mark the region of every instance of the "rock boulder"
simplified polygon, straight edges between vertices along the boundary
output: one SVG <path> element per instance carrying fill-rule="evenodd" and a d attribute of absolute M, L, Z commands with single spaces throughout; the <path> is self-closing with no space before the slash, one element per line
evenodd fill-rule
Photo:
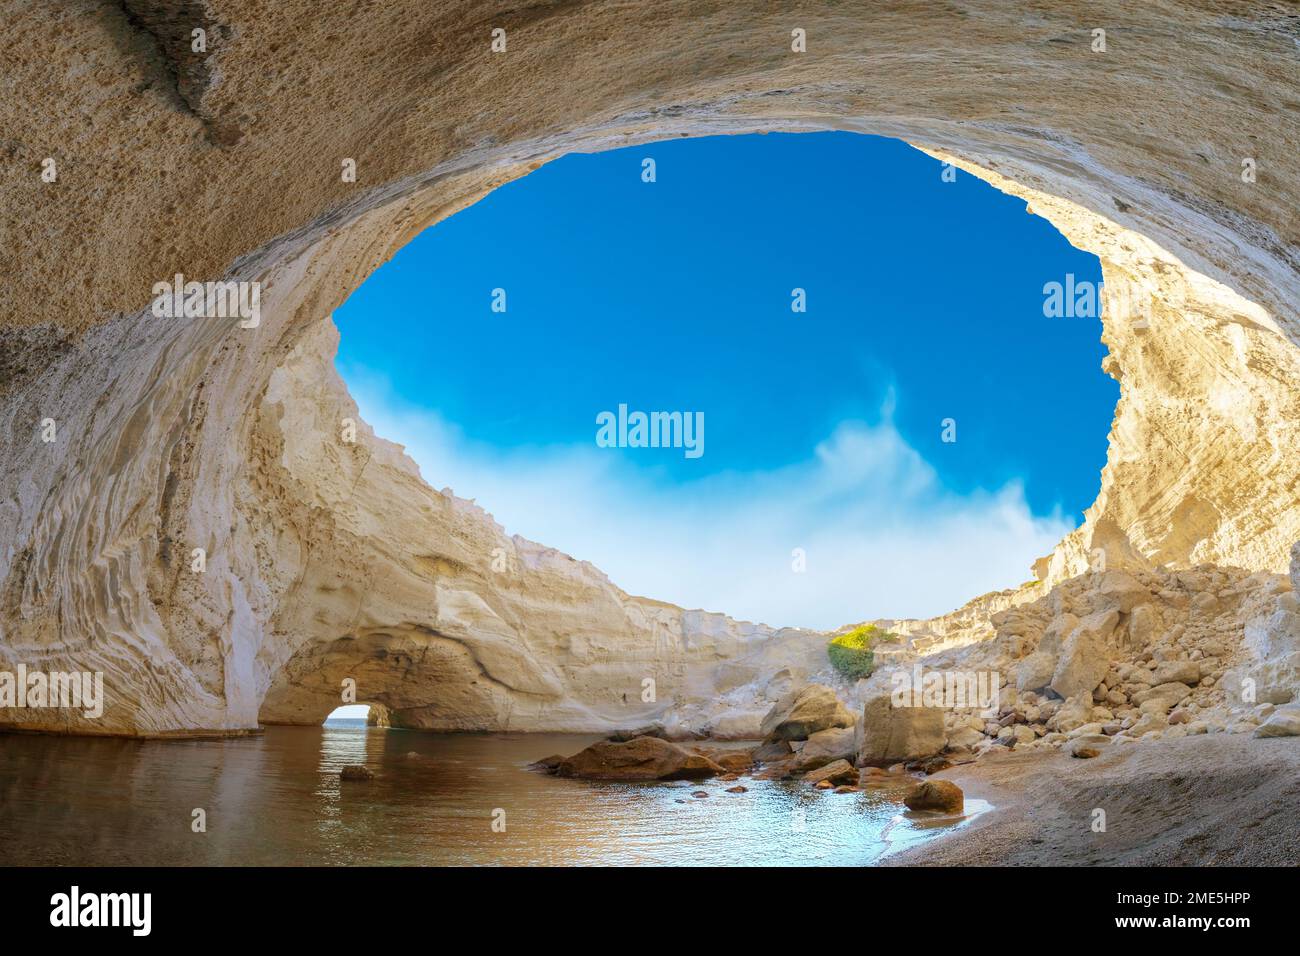
<path fill-rule="evenodd" d="M 883 692 L 870 698 L 864 706 L 863 713 L 856 727 L 856 752 L 858 766 L 883 765 L 935 755 L 944 750 L 947 742 L 943 709 L 931 707 L 895 707 L 891 694 Z"/>
<path fill-rule="evenodd" d="M 852 760 L 856 750 L 856 738 L 855 729 L 850 728 L 832 728 L 812 734 L 800 750 L 797 759 L 797 765 L 800 770 L 810 770 L 840 760 Z"/>
<path fill-rule="evenodd" d="M 1114 610 L 1096 612 L 1084 619 L 1065 641 L 1050 686 L 1053 691 L 1065 698 L 1092 693 L 1101 683 L 1110 668 L 1110 656 L 1108 643 L 1118 621 L 1118 612 Z"/>
<path fill-rule="evenodd" d="M 775 703 L 760 725 L 760 733 L 768 740 L 805 740 L 815 733 L 829 729 L 853 727 L 855 717 L 840 701 L 833 690 L 823 685 L 808 684 L 785 695 Z"/>
<path fill-rule="evenodd" d="M 958 786 L 950 781 L 942 780 L 927 780 L 916 787 L 905 796 L 904 803 L 910 809 L 916 811 L 926 810 L 950 813 L 961 813 L 964 808 L 964 793 Z"/>
<path fill-rule="evenodd" d="M 595 780 L 626 781 L 701 779 L 725 773 L 724 769 L 706 757 L 675 744 L 655 737 L 643 736 L 625 742 L 601 741 L 562 761 L 555 770 L 557 776 Z"/>

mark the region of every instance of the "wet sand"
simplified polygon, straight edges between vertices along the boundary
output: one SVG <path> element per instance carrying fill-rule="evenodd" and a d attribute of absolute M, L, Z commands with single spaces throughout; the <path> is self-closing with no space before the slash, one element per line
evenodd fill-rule
<path fill-rule="evenodd" d="M 961 785 L 968 797 L 987 800 L 996 808 L 949 834 L 881 861 L 883 865 L 1300 865 L 1300 842 L 1296 838 L 1296 821 L 1300 819 L 1300 737 L 1256 739 L 1246 735 L 1217 734 L 1141 744 L 1112 744 L 1096 759 L 1080 759 L 1056 752 L 1001 753 L 935 775 Z M 1105 811 L 1105 832 L 1093 832 L 1096 809 Z"/>

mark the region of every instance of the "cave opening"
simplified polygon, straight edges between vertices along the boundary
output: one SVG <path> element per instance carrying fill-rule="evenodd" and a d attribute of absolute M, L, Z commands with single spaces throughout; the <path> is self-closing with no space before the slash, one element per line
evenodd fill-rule
<path fill-rule="evenodd" d="M 333 317 L 341 333 L 336 365 L 374 433 L 402 444 L 430 484 L 476 502 L 513 533 L 593 563 L 626 591 L 768 624 L 831 628 L 866 618 L 943 614 L 979 593 L 1019 586 L 1095 500 L 1120 388 L 1103 370 L 1101 297 L 1074 294 L 1101 288 L 1101 265 L 1014 198 L 897 140 L 844 132 L 693 137 L 561 158 L 495 191 L 414 238 L 356 289 Z M 493 558 L 507 572 L 512 553 Z"/>
<path fill-rule="evenodd" d="M 324 727 L 337 729 L 354 729 L 367 727 L 373 708 L 368 704 L 346 704 L 341 705 L 330 712 L 323 722 Z"/>

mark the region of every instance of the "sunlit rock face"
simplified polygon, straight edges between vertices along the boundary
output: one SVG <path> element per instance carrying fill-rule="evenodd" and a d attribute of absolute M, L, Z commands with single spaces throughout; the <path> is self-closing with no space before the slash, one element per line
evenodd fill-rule
<path fill-rule="evenodd" d="M 504 533 L 472 503 L 432 489 L 400 451 L 357 422 L 355 443 L 342 438 L 355 409 L 332 369 L 330 311 L 410 237 L 501 184 L 560 154 L 698 133 L 841 128 L 901 137 L 1018 196 L 1100 259 L 1117 306 L 1105 316 L 1106 368 L 1122 385 L 1101 492 L 1084 525 L 1039 564 L 1033 593 L 989 597 L 917 633 L 958 641 L 992 634 L 989 616 L 1096 566 L 1188 568 L 1205 564 L 1281 574 L 1300 531 L 1299 194 L 1290 169 L 1299 150 L 1295 22 L 1278 3 L 1060 4 L 1027 12 L 1023 3 L 897 4 L 867 14 L 850 4 L 807 4 L 797 12 L 676 2 L 528 7 L 398 0 L 353 14 L 309 4 L 131 2 L 13 12 L 0 45 L 8 92 L 0 104 L 7 174 L 0 210 L 15 247 L 0 296 L 0 667 L 103 671 L 109 700 L 100 719 L 48 708 L 0 710 L 0 723 L 56 731 L 159 734 L 250 728 L 263 721 L 318 722 L 336 705 L 345 676 L 402 725 L 436 728 L 597 729 L 658 717 L 742 728 L 817 664 L 818 639 L 626 596 L 593 567 Z M 152 315 L 153 287 L 175 276 L 261 282 L 260 323 Z M 506 53 L 490 52 L 492 28 L 507 30 Z M 806 30 L 807 53 L 791 52 L 791 30 Z M 207 54 L 190 49 L 191 29 L 205 30 Z M 1093 52 L 1093 28 L 1106 29 L 1106 52 Z"/>

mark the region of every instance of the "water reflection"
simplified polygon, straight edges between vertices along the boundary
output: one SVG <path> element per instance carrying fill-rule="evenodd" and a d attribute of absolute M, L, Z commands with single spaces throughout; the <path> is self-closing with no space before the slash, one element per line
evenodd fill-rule
<path fill-rule="evenodd" d="M 878 792 L 833 794 L 786 782 L 742 780 L 748 793 L 725 793 L 734 783 L 595 784 L 538 775 L 523 767 L 548 754 L 574 752 L 597 738 L 571 735 L 433 735 L 371 728 L 270 728 L 260 737 L 226 740 L 162 742 L 0 735 L 0 864 L 160 865 L 563 864 L 756 865 L 866 864 L 952 825 L 904 813 L 895 795 Z M 341 782 L 338 772 L 347 764 L 364 764 L 377 775 L 368 783 Z M 207 832 L 195 834 L 191 827 L 195 807 L 206 811 Z M 495 810 L 504 811 L 505 832 L 494 832 L 491 824 Z M 968 815 L 983 806 L 970 800 Z"/>

